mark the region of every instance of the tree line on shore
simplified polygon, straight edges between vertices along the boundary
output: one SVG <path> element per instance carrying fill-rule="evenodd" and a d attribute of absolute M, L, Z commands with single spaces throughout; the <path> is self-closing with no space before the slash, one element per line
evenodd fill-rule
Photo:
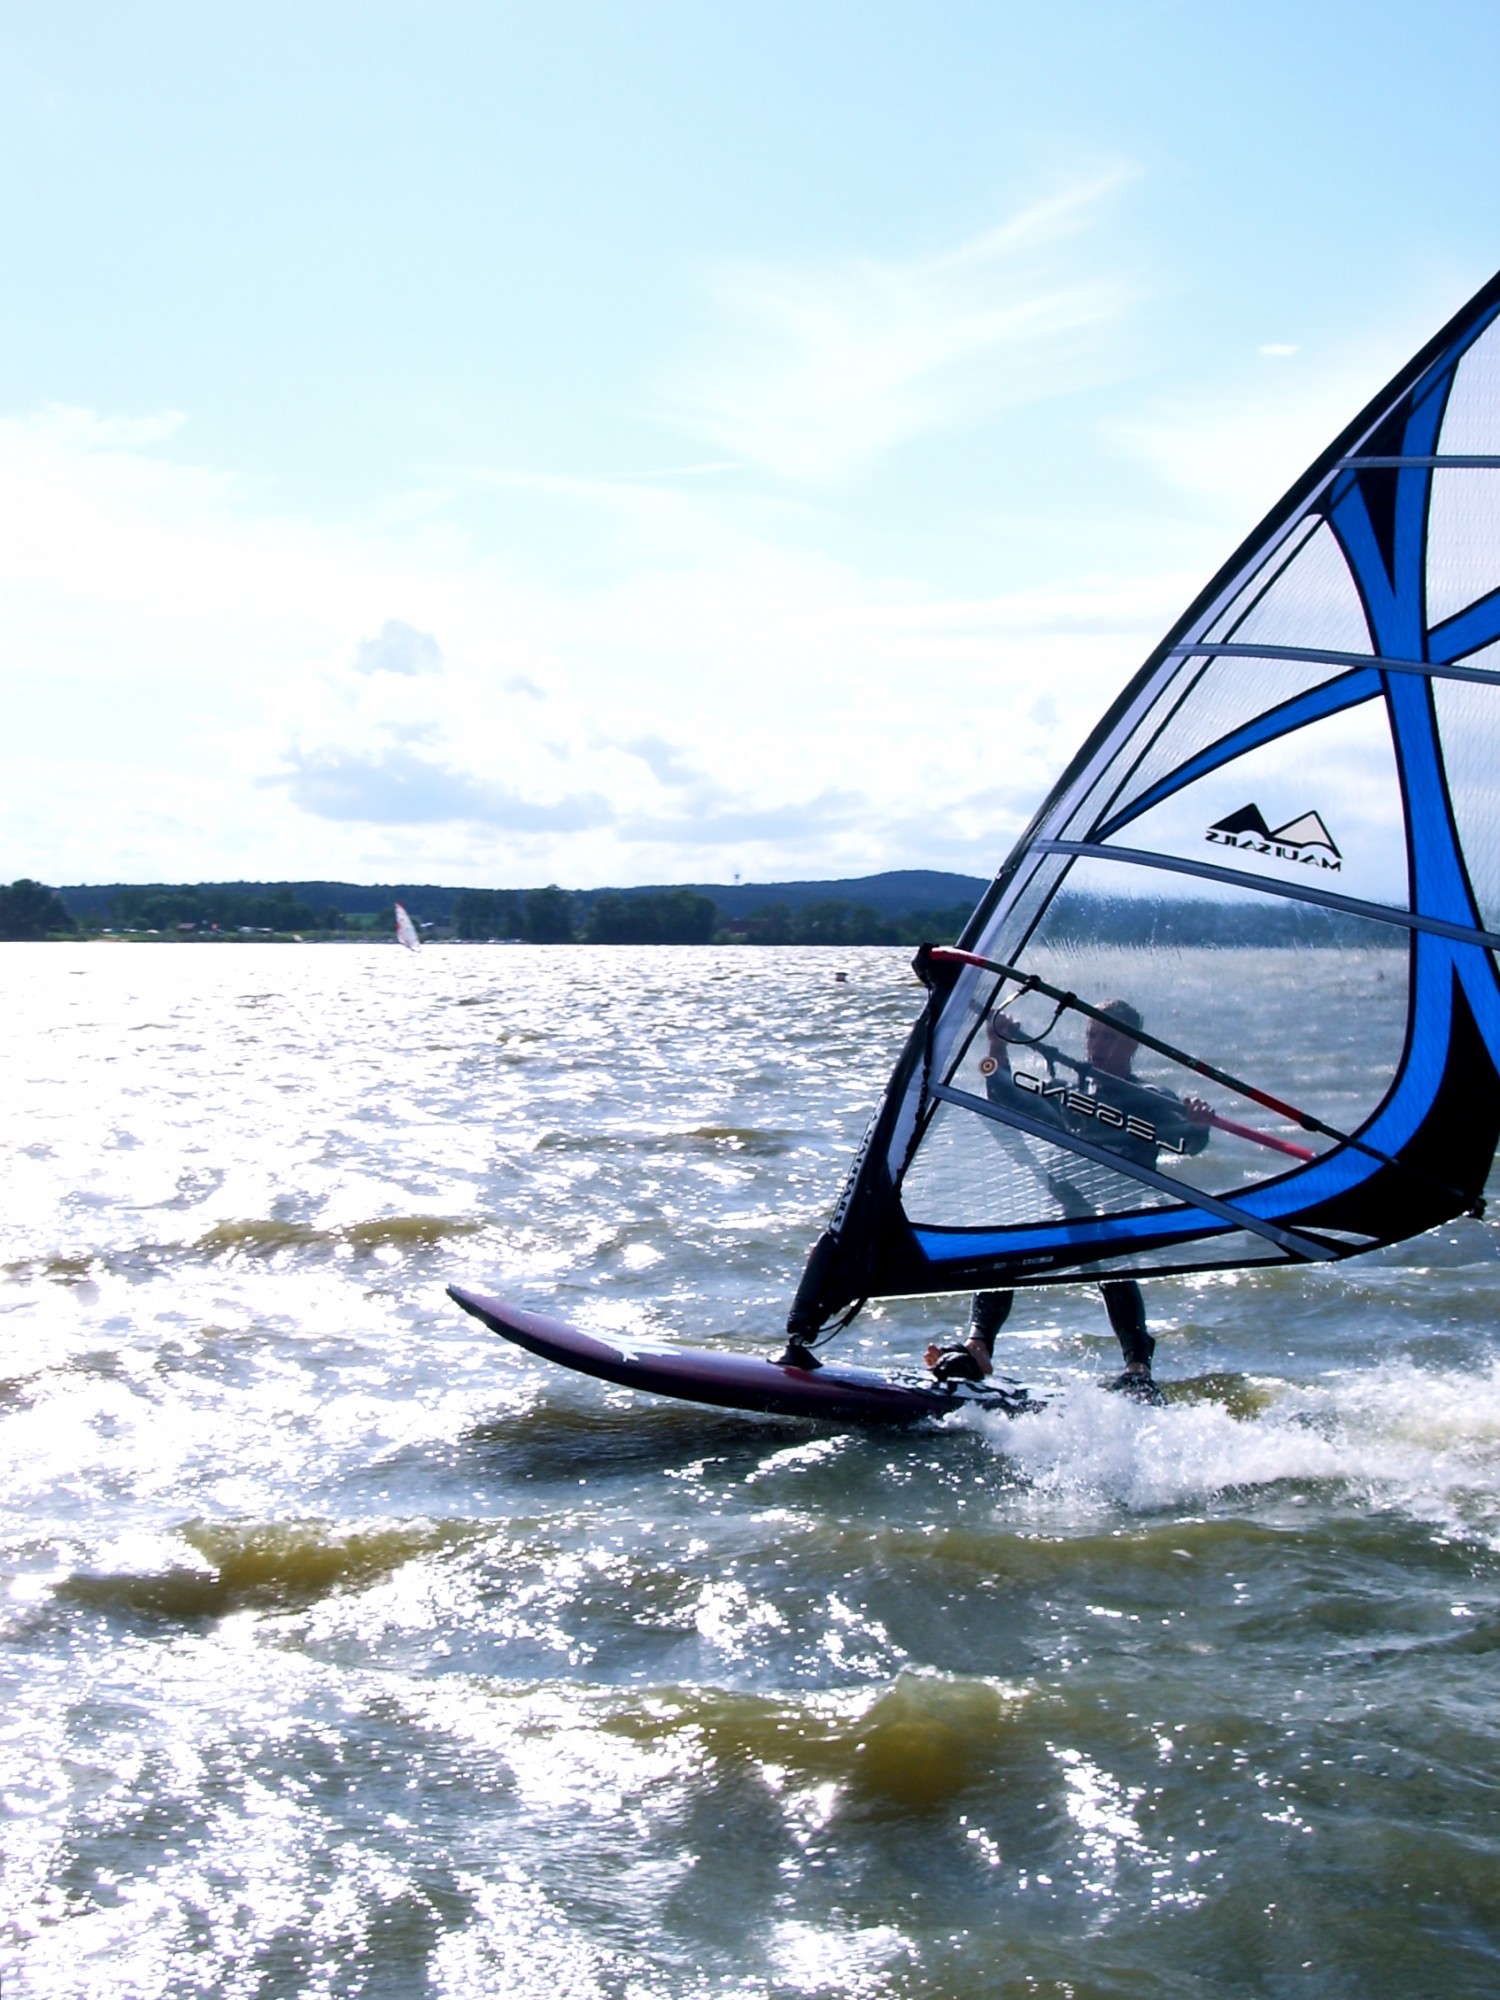
<path fill-rule="evenodd" d="M 849 899 L 769 900 L 737 915 L 724 911 L 710 896 L 693 889 L 569 891 L 554 885 L 528 890 L 463 889 L 451 894 L 451 915 L 427 923 L 419 903 L 410 910 L 428 936 L 547 944 L 909 945 L 958 938 L 971 912 L 967 903 L 890 915 Z M 119 887 L 72 911 L 56 890 L 23 878 L 0 888 L 0 941 L 113 935 L 188 938 L 389 938 L 394 932 L 393 904 L 351 912 L 310 900 L 289 885 L 159 885 Z M 1063 894 L 1048 913 L 1044 940 L 1055 949 L 1081 945 L 1347 948 L 1403 944 L 1405 933 L 1393 926 L 1387 933 L 1355 916 L 1277 899 L 1250 905 L 1199 898 L 1107 898 Z"/>
<path fill-rule="evenodd" d="M 248 893 L 217 885 L 157 885 L 123 888 L 113 893 L 104 909 L 75 914 L 54 890 L 26 878 L 0 889 L 0 939 L 10 940 L 109 933 L 176 935 L 268 935 L 351 933 L 357 935 L 378 925 L 377 917 L 350 917 L 336 908 L 314 907 L 288 890 L 274 889 L 267 893 Z"/>
<path fill-rule="evenodd" d="M 867 905 L 830 897 L 798 905 L 774 900 L 731 918 L 708 896 L 690 889 L 572 892 L 554 885 L 528 890 L 460 890 L 453 898 L 450 922 L 422 925 L 429 933 L 472 941 L 521 941 L 530 943 L 819 945 L 914 944 L 925 938 L 956 935 L 969 914 L 967 905 L 887 917 Z M 104 906 L 73 915 L 55 890 L 25 879 L 0 889 L 0 940 L 97 935 L 148 935 L 182 938 L 390 936 L 394 927 L 393 905 L 376 912 L 349 913 L 330 905 L 314 905 L 284 886 L 252 890 L 213 884 L 128 886 L 113 891 Z"/>
<path fill-rule="evenodd" d="M 21 878 L 6 886 L 0 884 L 0 941 L 17 941 L 71 935 L 76 929 L 73 918 L 54 891 L 45 885 L 28 878 Z"/>
<path fill-rule="evenodd" d="M 969 915 L 969 908 L 917 911 L 889 919 L 870 907 L 832 897 L 795 906 L 773 901 L 731 919 L 706 895 L 687 889 L 637 892 L 605 891 L 586 897 L 551 886 L 528 891 L 463 890 L 454 898 L 452 926 L 457 937 L 474 940 L 513 939 L 536 943 L 656 944 L 847 945 L 919 943 L 925 938 L 957 934 Z"/>

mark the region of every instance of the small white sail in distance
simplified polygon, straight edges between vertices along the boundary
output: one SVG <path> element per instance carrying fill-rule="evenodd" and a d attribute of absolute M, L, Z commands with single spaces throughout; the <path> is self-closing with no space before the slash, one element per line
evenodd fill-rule
<path fill-rule="evenodd" d="M 400 902 L 396 902 L 394 908 L 396 935 L 399 943 L 414 952 L 420 948 L 420 939 L 415 925 L 408 912 Z"/>

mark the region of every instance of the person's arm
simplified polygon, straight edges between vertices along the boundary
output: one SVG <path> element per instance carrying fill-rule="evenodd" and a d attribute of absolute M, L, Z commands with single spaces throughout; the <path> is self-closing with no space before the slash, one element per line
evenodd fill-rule
<path fill-rule="evenodd" d="M 1200 1154 L 1207 1147 L 1211 1134 L 1212 1109 L 1207 1101 L 1195 1096 L 1190 1096 L 1182 1100 L 1182 1105 L 1186 1129 L 1183 1135 L 1188 1155 Z"/>
<path fill-rule="evenodd" d="M 1014 1017 L 1006 1013 L 990 1014 L 985 1023 L 988 1056 L 994 1061 L 996 1069 L 1008 1071 L 1010 1066 L 1009 1043 L 1024 1040 L 1024 1032 Z"/>
<path fill-rule="evenodd" d="M 1021 1030 L 1013 1017 L 1003 1013 L 990 1015 L 985 1022 L 986 1053 L 981 1062 L 986 1094 L 991 1102 L 999 1102 L 1005 1094 L 1010 1078 L 1009 1042 L 1019 1039 Z"/>
<path fill-rule="evenodd" d="M 1024 1029 L 1012 1015 L 1002 1013 L 993 1015 L 986 1021 L 987 1055 L 981 1065 L 987 1098 L 996 1105 L 1018 1105 L 1032 1119 L 1068 1130 L 1074 1129 L 1074 1119 L 1055 1095 L 1039 1095 L 1034 1080 L 1022 1095 L 1020 1086 L 1013 1086 L 1010 1056 L 1010 1043 L 1020 1044 L 1023 1059 L 1030 1048 Z M 1049 1078 L 1053 1075 L 1049 1059 L 1043 1058 Z"/>
<path fill-rule="evenodd" d="M 1210 1140 L 1212 1107 L 1204 1100 L 1195 1096 L 1179 1099 L 1173 1092 L 1153 1090 L 1152 1095 L 1159 1101 L 1150 1114 L 1160 1139 L 1170 1143 L 1175 1151 L 1179 1146 L 1185 1156 L 1195 1156 L 1203 1152 Z"/>

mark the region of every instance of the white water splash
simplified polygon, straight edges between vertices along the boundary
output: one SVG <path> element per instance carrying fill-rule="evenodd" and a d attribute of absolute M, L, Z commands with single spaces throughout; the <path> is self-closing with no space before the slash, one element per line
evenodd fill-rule
<path fill-rule="evenodd" d="M 1342 1486 L 1351 1501 L 1376 1510 L 1389 1509 L 1500 1545 L 1500 1360 L 1479 1371 L 1428 1370 L 1403 1362 L 1324 1378 L 1310 1385 L 1258 1384 L 1267 1400 L 1255 1414 L 1238 1415 L 1219 1400 L 1179 1401 L 1155 1408 L 1079 1386 L 1021 1422 L 979 1415 L 966 1417 L 1025 1477 L 1024 1508 L 1090 1515 L 1122 1508 L 1137 1514 L 1207 1502 L 1229 1493 L 1287 1485 Z"/>

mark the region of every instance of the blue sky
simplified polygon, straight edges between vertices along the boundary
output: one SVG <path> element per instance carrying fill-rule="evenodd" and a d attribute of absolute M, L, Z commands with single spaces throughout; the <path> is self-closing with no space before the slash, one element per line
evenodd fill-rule
<path fill-rule="evenodd" d="M 0 7 L 0 674 L 5 678 L 0 879 L 348 878 L 580 884 L 857 874 L 904 865 L 990 871 L 1104 703 L 1220 560 L 1359 404 L 1500 264 L 1500 178 L 1494 169 L 1500 9 L 1486 5 L 1066 0 L 1053 5 L 593 4 L 71 4 Z"/>

